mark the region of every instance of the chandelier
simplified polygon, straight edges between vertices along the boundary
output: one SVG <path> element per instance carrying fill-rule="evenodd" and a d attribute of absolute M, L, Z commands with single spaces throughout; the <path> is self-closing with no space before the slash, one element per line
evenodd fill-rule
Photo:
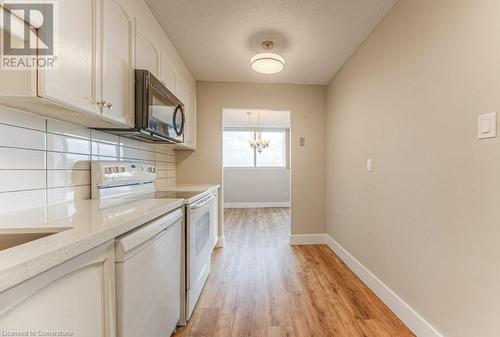
<path fill-rule="evenodd" d="M 255 150 L 257 150 L 260 154 L 265 149 L 269 147 L 270 143 L 270 139 L 262 139 L 262 130 L 260 127 L 260 111 L 258 114 L 258 122 L 257 127 L 258 125 L 257 131 L 253 132 L 253 136 L 252 137 L 249 141 L 249 145 Z M 251 119 L 252 113 L 253 112 L 247 112 L 249 120 L 249 125 L 251 129 L 252 127 Z"/>

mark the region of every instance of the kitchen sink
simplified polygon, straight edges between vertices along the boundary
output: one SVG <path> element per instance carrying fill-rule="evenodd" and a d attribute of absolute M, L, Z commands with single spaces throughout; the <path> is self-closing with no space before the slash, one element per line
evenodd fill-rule
<path fill-rule="evenodd" d="M 28 233 L 0 234 L 0 251 L 5 250 L 9 248 L 17 246 L 51 235 L 58 233 L 60 231 L 52 231 L 54 232 L 32 233 Z"/>

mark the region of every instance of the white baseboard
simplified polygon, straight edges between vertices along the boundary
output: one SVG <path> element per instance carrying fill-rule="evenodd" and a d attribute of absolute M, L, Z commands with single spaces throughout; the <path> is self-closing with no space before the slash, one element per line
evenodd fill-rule
<path fill-rule="evenodd" d="M 291 233 L 290 238 L 290 244 L 293 245 L 311 245 L 326 244 L 328 235 L 326 234 L 304 234 L 292 235 Z"/>
<path fill-rule="evenodd" d="M 336 241 L 327 234 L 324 234 L 323 240 L 336 255 L 363 281 L 405 324 L 417 337 L 444 337 L 438 331 L 386 285 L 380 280 Z"/>
<path fill-rule="evenodd" d="M 261 202 L 257 203 L 224 203 L 224 208 L 287 208 L 291 207 L 290 202 Z"/>

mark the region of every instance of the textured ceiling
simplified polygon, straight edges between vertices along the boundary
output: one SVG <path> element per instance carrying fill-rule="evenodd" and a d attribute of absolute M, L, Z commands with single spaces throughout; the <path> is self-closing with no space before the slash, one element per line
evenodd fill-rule
<path fill-rule="evenodd" d="M 218 81 L 327 84 L 335 74 L 390 10 L 397 0 L 146 0 L 155 15 L 195 78 L 199 80 Z M 262 50 L 260 45 L 263 40 L 272 40 L 275 44 L 275 50 L 285 58 L 286 64 L 283 72 L 276 75 L 263 75 L 253 72 L 249 63 L 251 56 Z"/>

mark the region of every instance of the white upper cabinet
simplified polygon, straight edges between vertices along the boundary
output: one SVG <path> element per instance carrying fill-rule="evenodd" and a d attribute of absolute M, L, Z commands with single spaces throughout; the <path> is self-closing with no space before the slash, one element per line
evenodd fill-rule
<path fill-rule="evenodd" d="M 91 127 L 123 128 L 133 124 L 133 83 L 132 78 L 134 66 L 133 46 L 135 35 L 133 31 L 133 23 L 121 3 L 114 0 L 65 0 L 57 3 L 54 21 L 58 28 L 54 37 L 55 67 L 23 70 L 0 71 L 0 104 Z M 43 41 L 46 33 L 43 26 L 36 31 Z M 22 36 L 16 38 L 22 41 Z"/>
<path fill-rule="evenodd" d="M 57 68 L 47 71 L 40 71 L 39 86 L 39 95 L 44 98 L 98 115 L 101 112 L 96 100 L 96 94 L 99 90 L 98 83 L 95 79 L 97 72 L 97 64 L 95 56 L 97 56 L 96 31 L 94 23 L 96 19 L 96 13 L 93 0 L 67 0 L 58 2 L 59 11 L 61 14 L 58 21 L 59 31 L 58 38 L 54 40 L 57 53 Z"/>
<path fill-rule="evenodd" d="M 177 95 L 176 88 L 176 77 L 175 72 L 170 64 L 166 61 L 164 56 L 162 55 L 160 79 L 169 90 L 176 95 Z"/>
<path fill-rule="evenodd" d="M 103 0 L 102 21 L 102 48 L 103 52 L 102 73 L 102 99 L 99 103 L 103 109 L 103 115 L 122 124 L 133 126 L 133 71 L 134 67 L 133 46 L 134 29 L 132 20 L 128 15 L 120 3 L 114 0 Z"/>
<path fill-rule="evenodd" d="M 136 37 L 136 69 L 141 69 L 150 71 L 155 77 L 160 78 L 160 56 L 159 51 L 149 39 L 142 33 L 138 29 Z"/>
<path fill-rule="evenodd" d="M 189 88 L 182 78 L 178 76 L 176 83 L 176 96 L 184 105 L 186 109 L 188 104 L 189 98 Z"/>
<path fill-rule="evenodd" d="M 55 68 L 34 67 L 22 70 L 0 70 L 0 104 L 89 127 L 104 128 L 125 128 L 134 126 L 134 69 L 145 69 L 150 71 L 175 95 L 184 103 L 186 116 L 185 133 L 185 143 L 178 145 L 175 149 L 192 150 L 196 147 L 196 92 L 195 83 L 166 35 L 143 0 L 65 0 L 56 2 L 54 17 L 55 28 L 54 47 Z M 12 33 L 12 43 L 23 47 L 26 23 L 14 14 L 11 18 L 12 25 L 6 28 L 0 19 L 0 34 L 5 30 Z M 36 29 L 30 26 L 32 31 L 29 40 L 35 43 L 37 34 L 44 42 L 51 31 L 43 25 Z M 44 58 L 40 49 L 35 57 L 39 61 Z M 6 9 L 0 5 L 0 18 Z M 51 0 L 37 1 L 51 3 Z M 41 43 L 33 44 L 35 49 Z"/>
<path fill-rule="evenodd" d="M 176 146 L 177 149 L 182 150 L 194 150 L 196 147 L 196 96 L 189 88 L 185 81 L 179 76 L 176 83 L 176 95 L 180 101 L 184 104 L 185 111 L 185 120 L 184 139 L 184 143 Z"/>
<path fill-rule="evenodd" d="M 196 150 L 197 132 L 197 97 L 195 93 L 191 91 L 190 90 L 189 101 L 190 112 L 188 124 L 189 122 L 189 133 L 187 143 L 191 150 Z"/>

